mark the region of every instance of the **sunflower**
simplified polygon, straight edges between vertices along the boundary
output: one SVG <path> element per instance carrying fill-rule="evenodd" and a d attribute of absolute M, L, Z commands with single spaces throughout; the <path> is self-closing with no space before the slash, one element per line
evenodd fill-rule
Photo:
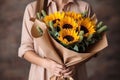
<path fill-rule="evenodd" d="M 78 25 L 73 18 L 65 16 L 63 19 L 62 18 L 59 24 L 60 24 L 60 28 L 63 29 L 75 29 L 79 26 Z"/>
<path fill-rule="evenodd" d="M 64 29 L 60 31 L 59 34 L 58 38 L 57 39 L 61 42 L 66 45 L 68 45 L 76 42 L 79 41 L 80 37 L 78 34 L 79 33 L 72 29 Z"/>
<path fill-rule="evenodd" d="M 65 16 L 67 16 L 71 17 L 76 20 L 80 20 L 82 17 L 82 15 L 78 13 L 72 12 L 65 12 Z"/>
<path fill-rule="evenodd" d="M 80 31 L 81 30 L 83 30 L 85 34 L 85 37 L 87 37 L 91 34 L 94 34 L 96 32 L 95 29 L 95 22 L 93 21 L 89 18 L 85 18 L 81 23 Z"/>
<path fill-rule="evenodd" d="M 63 18 L 64 18 L 64 12 L 56 12 L 53 14 L 51 14 L 43 18 L 43 21 L 46 23 L 50 22 L 48 21 L 53 21 L 54 26 L 57 26 L 58 25 L 60 20 Z"/>

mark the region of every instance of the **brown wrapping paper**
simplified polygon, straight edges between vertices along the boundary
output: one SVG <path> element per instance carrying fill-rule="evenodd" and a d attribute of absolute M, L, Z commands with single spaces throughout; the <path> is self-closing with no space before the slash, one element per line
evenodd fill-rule
<path fill-rule="evenodd" d="M 48 32 L 47 29 L 46 25 L 42 22 L 36 19 L 34 22 L 34 24 L 31 30 L 31 32 L 34 37 L 38 37 L 38 38 L 35 39 L 40 41 L 39 42 L 38 44 L 42 50 L 45 55 L 45 57 L 49 58 L 57 62 L 57 63 L 66 65 L 68 67 L 74 65 L 78 63 L 81 63 L 89 59 L 95 55 L 96 54 L 103 49 L 108 46 L 106 37 L 105 33 L 102 38 L 102 39 L 97 42 L 97 43 L 90 47 L 90 49 L 86 52 L 88 53 L 78 53 L 74 51 L 68 49 L 63 46 L 53 39 Z M 36 29 L 36 25 L 37 26 L 39 25 L 40 27 L 43 31 L 43 34 L 40 38 L 39 35 L 39 34 Z M 50 80 L 65 80 L 61 77 L 60 77 L 52 76 Z M 75 80 L 70 77 L 69 78 L 69 79 L 70 80 Z"/>

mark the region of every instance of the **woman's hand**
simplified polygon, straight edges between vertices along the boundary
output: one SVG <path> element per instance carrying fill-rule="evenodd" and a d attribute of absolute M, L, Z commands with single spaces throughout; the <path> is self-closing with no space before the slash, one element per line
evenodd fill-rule
<path fill-rule="evenodd" d="M 45 68 L 53 73 L 54 73 L 54 75 L 59 76 L 63 75 L 61 76 L 68 76 L 73 75 L 74 71 L 74 67 L 73 66 L 71 67 L 66 68 L 66 67 L 60 64 L 59 64 L 56 62 L 50 59 L 44 58 L 42 58 L 37 55 L 36 54 L 35 52 L 31 51 L 27 51 L 24 55 L 23 57 L 30 62 L 37 65 L 41 66 Z"/>
<path fill-rule="evenodd" d="M 66 68 L 62 71 L 62 73 L 64 77 L 73 76 L 75 72 L 75 66 L 71 66 Z"/>
<path fill-rule="evenodd" d="M 43 61 L 43 67 L 50 71 L 56 76 L 61 76 L 61 72 L 64 70 L 64 66 L 60 64 L 59 64 L 54 61 L 50 59 L 45 58 Z"/>
<path fill-rule="evenodd" d="M 42 63 L 44 68 L 45 68 L 51 72 L 56 76 L 65 76 L 63 77 L 73 76 L 74 74 L 74 70 L 75 72 L 74 68 L 76 67 L 72 66 L 66 68 L 65 66 L 64 66 L 60 64 L 59 64 L 56 62 L 50 59 L 46 58 L 42 61 L 44 62 Z"/>

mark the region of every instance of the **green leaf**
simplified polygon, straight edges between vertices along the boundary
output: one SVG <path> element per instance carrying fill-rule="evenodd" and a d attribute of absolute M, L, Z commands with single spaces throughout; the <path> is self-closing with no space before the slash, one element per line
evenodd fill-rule
<path fill-rule="evenodd" d="M 99 29 L 97 31 L 98 34 L 100 34 L 106 31 L 107 30 L 107 26 L 105 25 L 103 26 Z"/>
<path fill-rule="evenodd" d="M 44 18 L 45 17 L 46 17 L 47 14 L 46 13 L 43 9 L 41 12 Z"/>
<path fill-rule="evenodd" d="M 54 38 L 54 32 L 50 31 L 49 32 Z"/>
<path fill-rule="evenodd" d="M 56 31 L 53 32 L 54 36 L 55 37 L 56 37 L 60 34 Z"/>
<path fill-rule="evenodd" d="M 79 43 L 82 42 L 84 37 L 82 36 L 80 36 Z"/>
<path fill-rule="evenodd" d="M 85 52 L 86 49 L 84 45 L 82 45 L 81 48 L 82 48 L 82 52 Z"/>
<path fill-rule="evenodd" d="M 96 39 L 91 39 L 93 40 L 89 41 L 89 44 L 92 44 L 96 42 Z"/>
<path fill-rule="evenodd" d="M 49 24 L 50 28 L 53 32 L 55 31 L 53 26 L 53 22 L 51 21 L 47 24 Z"/>
<path fill-rule="evenodd" d="M 41 16 L 39 12 L 37 12 L 37 17 L 40 21 L 41 17 Z"/>
<path fill-rule="evenodd" d="M 101 28 L 103 24 L 103 22 L 101 21 L 97 24 L 96 29 L 97 29 Z"/>
<path fill-rule="evenodd" d="M 93 35 L 94 34 L 90 34 L 87 38 L 87 41 L 90 41 L 92 39 Z"/>
<path fill-rule="evenodd" d="M 83 36 L 84 35 L 84 31 L 82 29 L 79 33 L 79 36 Z"/>
<path fill-rule="evenodd" d="M 85 42 L 85 46 L 88 47 L 89 45 L 89 41 L 85 40 L 87 41 L 83 41 Z"/>
<path fill-rule="evenodd" d="M 41 37 L 43 34 L 43 30 L 38 26 L 36 27 Z"/>
<path fill-rule="evenodd" d="M 73 49 L 78 52 L 79 50 L 78 45 L 75 45 Z"/>

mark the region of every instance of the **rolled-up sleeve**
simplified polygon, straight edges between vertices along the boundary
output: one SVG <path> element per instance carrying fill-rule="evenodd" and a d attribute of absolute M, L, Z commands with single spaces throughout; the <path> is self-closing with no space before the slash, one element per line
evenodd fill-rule
<path fill-rule="evenodd" d="M 22 30 L 21 39 L 21 43 L 18 51 L 18 55 L 19 57 L 23 57 L 23 56 L 26 52 L 27 51 L 31 50 L 34 51 L 33 40 L 33 39 L 30 32 L 31 30 L 32 24 L 33 24 L 30 20 L 31 15 L 30 11 L 31 13 L 30 5 L 31 4 L 27 5 L 26 9 L 25 10 L 23 19 Z"/>

